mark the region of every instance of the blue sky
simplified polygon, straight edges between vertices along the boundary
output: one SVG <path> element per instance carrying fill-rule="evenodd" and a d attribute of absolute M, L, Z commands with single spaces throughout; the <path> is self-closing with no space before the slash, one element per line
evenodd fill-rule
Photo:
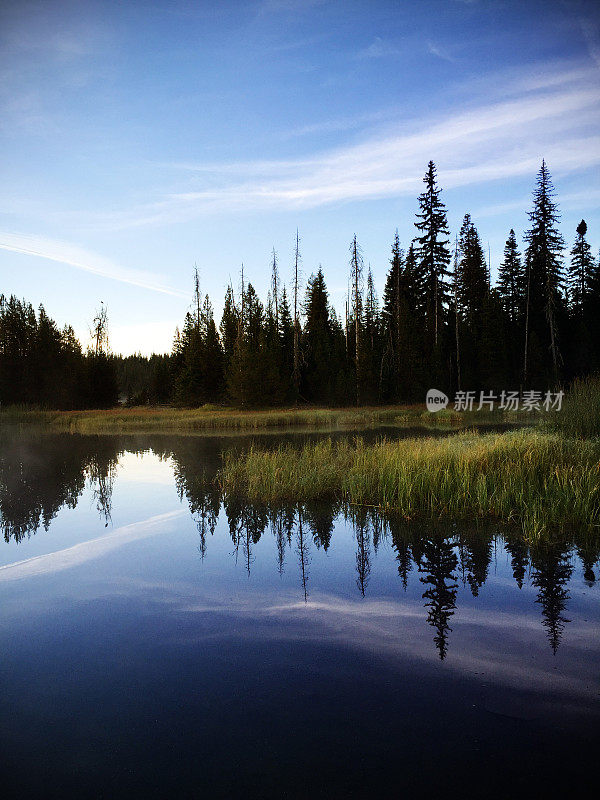
<path fill-rule="evenodd" d="M 261 296 L 266 296 L 271 249 L 276 247 L 282 280 L 290 280 L 295 230 L 299 227 L 305 279 L 322 263 L 334 305 L 342 309 L 348 270 L 348 245 L 356 232 L 381 294 L 395 228 L 406 247 L 413 236 L 417 197 L 428 159 L 436 162 L 453 236 L 465 212 L 470 212 L 490 253 L 494 274 L 510 227 L 522 236 L 540 161 L 545 156 L 555 183 L 565 237 L 570 246 L 578 220 L 585 217 L 595 253 L 600 245 L 600 15 L 596 2 L 579 1 L 445 0 L 413 2 L 306 0 L 257 0 L 253 2 L 85 2 L 4 2 L 0 3 L 0 131 L 2 154 L 0 217 L 0 293 L 14 293 L 46 308 L 59 323 L 71 322 L 86 346 L 88 324 L 101 300 L 108 306 L 113 350 L 123 352 L 169 351 L 174 329 L 188 309 L 194 264 L 219 316 L 228 280 L 237 287 L 240 262 Z"/>

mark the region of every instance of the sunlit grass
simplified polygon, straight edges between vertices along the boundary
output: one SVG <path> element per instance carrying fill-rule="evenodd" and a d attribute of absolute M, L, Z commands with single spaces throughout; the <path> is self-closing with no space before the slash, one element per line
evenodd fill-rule
<path fill-rule="evenodd" d="M 554 528 L 565 526 L 596 528 L 600 525 L 600 442 L 582 441 L 528 429 L 502 434 L 477 435 L 473 432 L 443 439 L 410 439 L 367 446 L 359 439 L 349 442 L 322 441 L 297 448 L 285 446 L 269 451 L 253 449 L 241 456 L 226 455 L 219 478 L 223 490 L 256 501 L 271 503 L 333 498 L 356 504 L 375 506 L 385 511 L 393 509 L 408 518 L 418 515 L 458 517 L 491 517 L 520 526 L 527 537 L 533 540 Z"/>
<path fill-rule="evenodd" d="M 76 433 L 112 433 L 222 431 L 228 430 L 249 431 L 287 429 L 296 427 L 326 430 L 336 428 L 354 429 L 379 426 L 460 428 L 466 425 L 512 422 L 500 413 L 484 415 L 480 413 L 462 414 L 446 411 L 435 414 L 424 412 L 422 405 L 409 406 L 379 406 L 355 408 L 295 408 L 245 411 L 217 406 L 206 406 L 196 409 L 178 409 L 167 407 L 141 407 L 80 411 L 48 411 L 14 407 L 0 411 L 0 422 L 43 424 L 55 429 Z"/>

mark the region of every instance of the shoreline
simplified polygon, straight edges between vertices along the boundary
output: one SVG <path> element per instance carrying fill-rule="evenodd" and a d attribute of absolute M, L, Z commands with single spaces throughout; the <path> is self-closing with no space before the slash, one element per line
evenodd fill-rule
<path fill-rule="evenodd" d="M 31 426 L 42 426 L 53 431 L 84 434 L 117 433 L 188 433 L 265 432 L 274 433 L 295 430 L 331 431 L 391 427 L 408 429 L 459 430 L 467 427 L 534 424 L 539 420 L 538 415 L 521 413 L 443 411 L 432 413 L 425 411 L 422 405 L 401 405 L 330 408 L 317 407 L 245 410 L 211 406 L 194 409 L 181 409 L 170 407 L 139 407 L 65 411 L 10 408 L 0 411 L 0 426 L 12 424 Z"/>

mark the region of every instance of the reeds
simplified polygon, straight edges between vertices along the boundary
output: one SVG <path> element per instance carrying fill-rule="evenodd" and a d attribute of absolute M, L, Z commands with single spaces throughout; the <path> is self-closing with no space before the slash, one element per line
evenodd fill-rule
<path fill-rule="evenodd" d="M 559 435 L 529 429 L 501 434 L 478 435 L 472 432 L 442 439 L 409 439 L 366 446 L 361 440 L 333 443 L 329 440 L 308 444 L 299 449 L 287 445 L 271 451 L 251 450 L 241 456 L 226 454 L 218 480 L 225 492 L 242 495 L 251 501 L 274 503 L 329 498 L 396 511 L 408 518 L 419 515 L 462 517 L 490 517 L 519 525 L 531 541 L 553 529 L 571 526 L 599 531 L 600 521 L 600 442 L 567 439 Z"/>
<path fill-rule="evenodd" d="M 38 424 L 62 431 L 93 434 L 105 433 L 196 432 L 251 431 L 282 430 L 296 428 L 321 430 L 370 428 L 388 426 L 407 428 L 432 426 L 455 428 L 471 424 L 507 421 L 497 414 L 492 421 L 475 413 L 467 415 L 443 413 L 438 415 L 423 413 L 421 405 L 353 408 L 299 408 L 243 411 L 219 406 L 206 406 L 196 409 L 179 409 L 168 407 L 141 407 L 78 411 L 59 411 L 35 410 L 19 407 L 8 408 L 0 412 L 0 423 Z"/>
<path fill-rule="evenodd" d="M 566 396 L 561 410 L 553 412 L 548 419 L 541 421 L 545 428 L 562 431 L 571 436 L 585 437 L 600 436 L 600 376 L 597 375 L 575 380 Z"/>

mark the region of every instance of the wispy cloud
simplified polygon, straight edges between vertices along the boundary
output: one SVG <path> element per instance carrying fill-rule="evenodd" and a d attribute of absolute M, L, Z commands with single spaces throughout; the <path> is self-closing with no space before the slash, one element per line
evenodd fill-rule
<path fill-rule="evenodd" d="M 451 56 L 447 49 L 431 41 L 427 42 L 427 49 L 429 53 L 445 61 L 454 62 L 455 60 L 453 56 Z"/>
<path fill-rule="evenodd" d="M 587 191 L 561 193 L 559 200 L 559 206 L 562 208 L 568 207 L 570 211 L 579 210 L 589 211 L 600 207 L 600 190 L 585 190 Z M 531 202 L 530 196 L 523 196 L 509 202 L 490 205 L 477 209 L 473 209 L 472 215 L 474 218 L 487 217 L 492 217 L 519 210 L 522 214 Z"/>
<path fill-rule="evenodd" d="M 579 18 L 580 25 L 587 47 L 590 56 L 595 62 L 598 67 L 600 67 L 600 27 L 597 21 L 587 18 Z"/>
<path fill-rule="evenodd" d="M 346 117 L 337 118 L 304 125 L 282 134 L 281 139 L 286 139 L 317 134 L 323 134 L 355 130 L 374 123 L 389 119 L 393 116 L 393 112 L 387 110 Z"/>
<path fill-rule="evenodd" d="M 47 113 L 40 95 L 35 91 L 27 90 L 7 97 L 3 102 L 0 98 L 1 117 L 0 122 L 0 129 L 7 132 L 13 132 L 17 129 L 20 136 L 24 131 L 28 134 L 37 134 L 41 136 L 51 136 L 57 134 L 58 128 L 51 114 Z"/>
<path fill-rule="evenodd" d="M 324 5 L 330 0 L 263 0 L 259 5 L 259 14 L 280 13 L 298 13 L 310 10 L 316 6 Z"/>
<path fill-rule="evenodd" d="M 43 2 L 14 4 L 5 17 L 1 37 L 3 53 L 13 58 L 17 55 L 23 53 L 62 62 L 72 62 L 95 53 L 106 44 L 110 37 L 109 29 L 92 20 L 85 12 L 70 18 Z"/>
<path fill-rule="evenodd" d="M 399 55 L 401 51 L 395 46 L 379 37 L 376 37 L 370 45 L 356 54 L 356 58 L 361 59 L 379 59 L 389 57 L 394 57 Z"/>
<path fill-rule="evenodd" d="M 588 72 L 573 72 L 568 82 L 537 78 L 540 88 L 520 87 L 511 94 L 503 87 L 503 99 L 496 102 L 480 102 L 458 112 L 448 111 L 445 117 L 424 117 L 403 126 L 387 123 L 380 127 L 379 134 L 360 143 L 294 160 L 178 165 L 194 172 L 193 183 L 180 192 L 173 192 L 152 203 L 96 220 L 99 227 L 116 228 L 190 220 L 201 214 L 244 209 L 262 210 L 266 207 L 287 208 L 311 208 L 327 204 L 414 194 L 420 190 L 423 170 L 430 157 L 438 163 L 441 184 L 446 188 L 534 174 L 544 156 L 555 174 L 587 169 L 600 162 L 600 137 L 598 133 L 600 90 Z"/>
<path fill-rule="evenodd" d="M 369 598 L 358 600 L 315 591 L 307 603 L 290 592 L 282 590 L 277 599 L 261 590 L 252 588 L 225 603 L 218 591 L 183 583 L 129 582 L 124 586 L 114 584 L 120 595 L 150 597 L 177 616 L 218 615 L 218 623 L 208 629 L 190 623 L 180 637 L 181 642 L 202 644 L 207 638 L 237 636 L 282 641 L 324 641 L 359 652 L 376 653 L 378 658 L 391 659 L 397 664 L 399 659 L 410 657 L 429 665 L 435 653 L 432 636 L 422 604 L 410 599 Z M 537 718 L 543 714 L 555 715 L 558 702 L 565 719 L 571 710 L 575 719 L 581 720 L 582 714 L 598 716 L 595 692 L 594 658 L 586 653 L 587 642 L 597 635 L 598 624 L 579 619 L 572 622 L 569 629 L 570 646 L 577 655 L 576 668 L 557 672 L 555 663 L 542 655 L 534 664 L 523 665 L 522 649 L 543 647 L 540 623 L 520 611 L 503 612 L 462 607 L 457 618 L 449 655 L 444 668 L 476 684 L 493 682 L 496 689 L 522 687 L 526 681 L 530 695 L 528 713 Z M 495 691 L 482 697 L 483 707 L 523 718 L 526 714 L 512 693 Z M 496 641 L 500 635 L 506 646 L 499 651 Z M 552 698 L 552 709 L 545 706 L 550 691 Z"/>
<path fill-rule="evenodd" d="M 184 294 L 160 283 L 154 275 L 141 271 L 126 269 L 108 259 L 72 244 L 39 236 L 0 232 L 0 249 L 20 254 L 38 257 L 71 266 L 106 278 L 164 294 L 180 297 L 187 297 Z"/>
<path fill-rule="evenodd" d="M 79 566 L 93 559 L 106 555 L 125 544 L 170 531 L 168 523 L 186 513 L 179 509 L 155 516 L 117 529 L 110 533 L 95 539 L 80 543 L 68 548 L 10 564 L 0 567 L 0 583 L 54 573 Z"/>

